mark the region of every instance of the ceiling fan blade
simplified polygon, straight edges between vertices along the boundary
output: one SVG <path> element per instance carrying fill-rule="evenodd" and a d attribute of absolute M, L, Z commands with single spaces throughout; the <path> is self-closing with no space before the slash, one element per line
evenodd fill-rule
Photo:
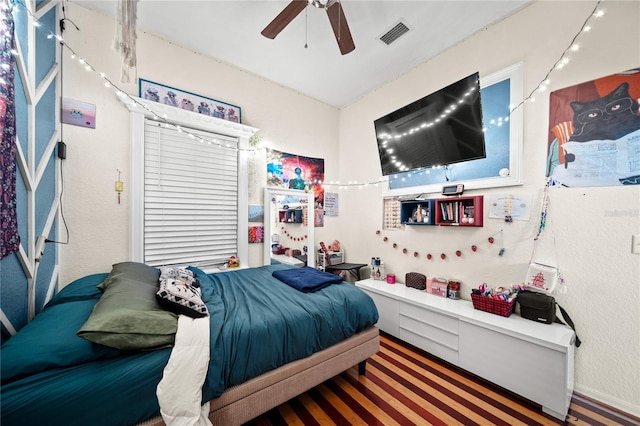
<path fill-rule="evenodd" d="M 335 2 L 328 7 L 326 9 L 334 34 L 342 55 L 344 55 L 354 50 L 355 46 L 340 2 Z"/>
<path fill-rule="evenodd" d="M 265 28 L 261 33 L 264 36 L 268 38 L 273 39 L 308 5 L 308 0 L 292 0 Z"/>

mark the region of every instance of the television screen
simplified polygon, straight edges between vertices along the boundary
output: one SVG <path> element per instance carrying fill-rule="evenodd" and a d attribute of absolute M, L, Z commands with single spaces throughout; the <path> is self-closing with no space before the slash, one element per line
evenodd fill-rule
<path fill-rule="evenodd" d="M 482 117 L 479 77 L 478 72 L 392 112 L 374 121 L 377 142 L 383 176 L 397 173 L 472 160 L 486 157 Z"/>

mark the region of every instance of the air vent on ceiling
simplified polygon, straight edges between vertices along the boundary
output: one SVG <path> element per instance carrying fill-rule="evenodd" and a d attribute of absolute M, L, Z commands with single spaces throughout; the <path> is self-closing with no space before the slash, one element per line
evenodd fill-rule
<path fill-rule="evenodd" d="M 409 27 L 402 22 L 399 22 L 393 27 L 379 38 L 383 42 L 388 45 L 389 45 L 405 34 L 409 31 Z"/>

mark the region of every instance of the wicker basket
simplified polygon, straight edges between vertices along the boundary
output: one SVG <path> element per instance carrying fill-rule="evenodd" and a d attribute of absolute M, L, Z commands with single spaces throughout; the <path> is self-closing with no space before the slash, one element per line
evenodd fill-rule
<path fill-rule="evenodd" d="M 505 301 L 471 293 L 471 296 L 474 308 L 480 310 L 495 314 L 502 316 L 509 317 L 513 312 L 516 300 Z"/>

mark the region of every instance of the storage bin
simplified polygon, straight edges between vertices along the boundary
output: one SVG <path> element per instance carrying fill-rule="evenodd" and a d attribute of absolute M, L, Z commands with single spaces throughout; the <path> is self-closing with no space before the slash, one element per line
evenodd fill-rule
<path fill-rule="evenodd" d="M 515 303 L 515 299 L 507 301 L 492 298 L 472 293 L 471 295 L 472 301 L 474 308 L 480 310 L 502 316 L 509 317 L 512 313 L 514 309 Z"/>

